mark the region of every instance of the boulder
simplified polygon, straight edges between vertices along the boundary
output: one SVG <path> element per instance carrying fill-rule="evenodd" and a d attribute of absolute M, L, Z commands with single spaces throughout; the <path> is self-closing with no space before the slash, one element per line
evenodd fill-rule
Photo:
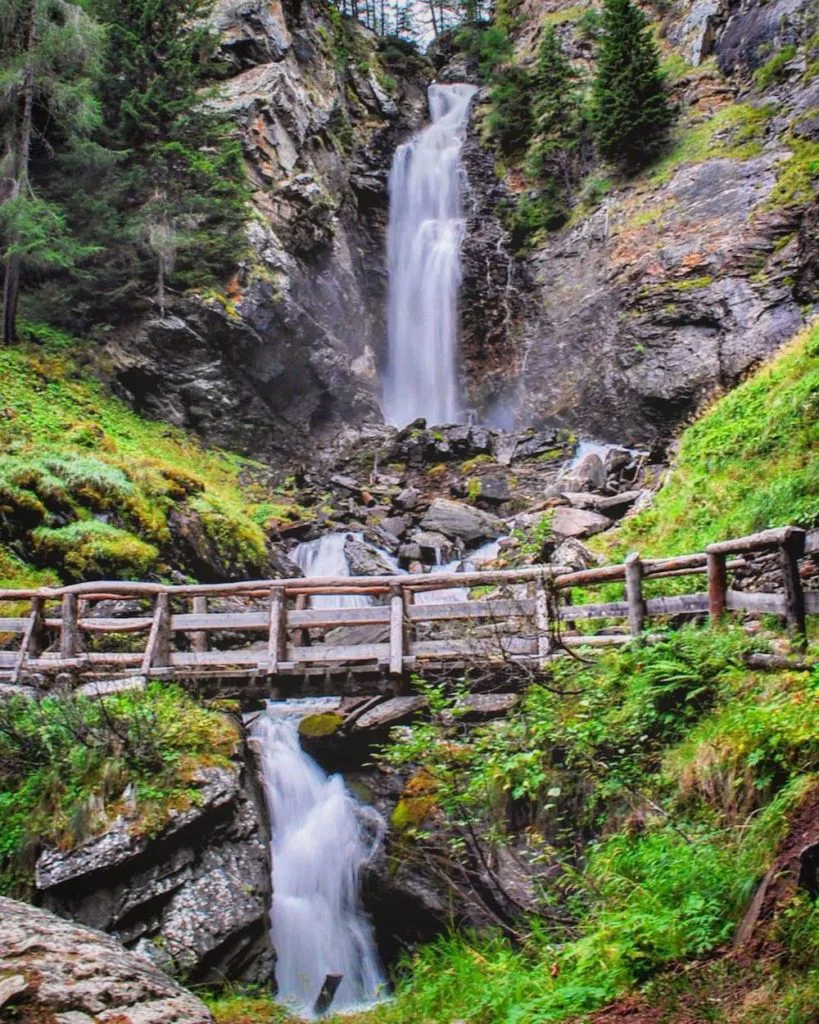
<path fill-rule="evenodd" d="M 268 840 L 260 794 L 253 788 L 251 775 L 238 766 L 200 768 L 195 780 L 199 787 L 197 804 L 176 814 L 158 834 L 150 836 L 135 832 L 132 821 L 124 814 L 107 830 L 70 850 L 45 849 L 35 867 L 35 884 L 43 906 L 63 916 L 113 935 L 126 946 L 135 949 L 164 970 L 199 982 L 216 983 L 227 977 L 240 981 L 263 983 L 269 979 L 274 960 L 268 933 L 268 910 L 271 894 Z"/>
<path fill-rule="evenodd" d="M 400 508 L 408 510 L 412 510 L 416 508 L 421 498 L 421 492 L 413 487 L 408 487 L 401 491 L 394 500 L 394 504 Z"/>
<path fill-rule="evenodd" d="M 601 458 L 596 453 L 592 452 L 584 456 L 560 481 L 561 488 L 565 491 L 581 492 L 601 489 L 605 486 L 607 477 L 605 467 Z"/>
<path fill-rule="evenodd" d="M 426 564 L 439 565 L 451 561 L 456 553 L 456 547 L 450 538 L 441 533 L 430 531 L 419 531 L 411 536 L 411 542 L 420 549 L 420 557 Z"/>
<path fill-rule="evenodd" d="M 51 913 L 16 901 L 0 897 L 0 974 L 24 979 L 25 987 L 10 996 L 5 1009 L 19 1008 L 21 1020 L 47 1020 L 70 1024 L 198 1024 L 213 1024 L 213 1018 L 202 1002 L 168 977 L 147 959 L 126 950 L 112 938 L 99 932 L 63 920 Z"/>
<path fill-rule="evenodd" d="M 468 543 L 494 538 L 504 532 L 504 523 L 492 514 L 449 499 L 440 498 L 433 501 L 421 524 L 424 530 L 438 532 L 450 537 L 459 538 Z"/>
<path fill-rule="evenodd" d="M 596 510 L 608 516 L 617 518 L 623 515 L 646 492 L 638 490 L 626 491 L 611 496 L 601 497 L 597 500 Z"/>
<path fill-rule="evenodd" d="M 590 536 L 610 528 L 613 524 L 612 520 L 607 517 L 591 511 L 569 507 L 559 507 L 555 509 L 551 523 L 551 530 L 556 536 L 561 538 L 572 537 L 576 538 Z"/>
<path fill-rule="evenodd" d="M 351 576 L 390 576 L 396 573 L 395 567 L 386 558 L 384 554 L 374 547 L 361 541 L 348 538 L 344 546 L 344 552 Z"/>
<path fill-rule="evenodd" d="M 352 725 L 352 732 L 370 730 L 385 729 L 409 721 L 426 707 L 427 701 L 422 697 L 397 697 L 386 701 L 366 712 Z"/>
<path fill-rule="evenodd" d="M 575 571 L 580 571 L 605 562 L 604 558 L 594 552 L 574 537 L 568 537 L 559 544 L 550 558 L 555 565 L 565 566 Z"/>
<path fill-rule="evenodd" d="M 479 485 L 478 500 L 491 505 L 500 505 L 510 500 L 512 496 L 508 477 L 500 473 L 485 475 L 479 478 Z"/>

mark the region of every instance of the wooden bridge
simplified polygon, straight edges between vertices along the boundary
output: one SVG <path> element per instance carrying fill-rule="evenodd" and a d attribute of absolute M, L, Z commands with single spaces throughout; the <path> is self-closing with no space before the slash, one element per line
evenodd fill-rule
<path fill-rule="evenodd" d="M 798 560 L 819 550 L 819 532 L 788 527 L 711 545 L 705 552 L 664 559 L 642 559 L 634 553 L 622 564 L 575 572 L 552 564 L 496 571 L 367 577 L 296 578 L 200 585 L 167 585 L 147 582 L 94 582 L 34 590 L 0 590 L 0 638 L 7 641 L 0 653 L 0 681 L 16 684 L 41 675 L 64 673 L 89 681 L 136 675 L 147 678 L 234 677 L 262 679 L 268 685 L 287 677 L 366 670 L 394 679 L 445 665 L 483 667 L 497 663 L 538 666 L 565 647 L 588 647 L 624 643 L 644 632 L 650 618 L 706 614 L 716 621 L 729 611 L 778 614 L 797 637 L 805 638 L 805 615 L 819 613 L 819 592 L 803 591 Z M 776 552 L 782 590 L 769 593 L 749 592 L 729 586 L 730 574 L 758 554 Z M 674 596 L 646 596 L 646 585 L 652 581 L 690 575 L 705 576 L 706 590 Z M 571 603 L 578 589 L 592 589 L 609 582 L 624 582 L 625 599 L 606 603 Z M 333 599 L 348 595 L 370 598 L 365 607 L 332 606 Z M 106 613 L 105 602 L 129 602 L 127 615 Z M 604 624 L 605 632 L 585 631 L 595 622 Z M 421 596 L 441 591 L 435 604 Z M 620 630 L 612 630 L 612 620 L 623 620 Z M 346 635 L 332 634 L 342 626 Z"/>

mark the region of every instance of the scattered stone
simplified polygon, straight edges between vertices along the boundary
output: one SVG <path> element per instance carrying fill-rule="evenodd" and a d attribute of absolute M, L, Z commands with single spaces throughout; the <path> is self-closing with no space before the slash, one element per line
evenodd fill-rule
<path fill-rule="evenodd" d="M 331 484 L 357 494 L 361 491 L 361 486 L 355 478 L 342 475 L 333 475 L 330 479 Z"/>
<path fill-rule="evenodd" d="M 450 537 L 457 537 L 467 542 L 472 542 L 493 538 L 504 532 L 503 522 L 492 514 L 449 499 L 440 498 L 433 501 L 421 524 L 422 529 L 445 534 Z"/>
<path fill-rule="evenodd" d="M 605 516 L 586 510 L 568 507 L 558 507 L 554 512 L 551 524 L 552 532 L 559 537 L 586 537 L 606 530 L 613 525 L 612 520 Z"/>
<path fill-rule="evenodd" d="M 611 496 L 598 498 L 596 508 L 597 511 L 616 518 L 622 515 L 643 495 L 643 491 L 636 490 L 632 491 L 627 491 Z"/>
<path fill-rule="evenodd" d="M 388 533 L 399 539 L 403 537 L 410 525 L 409 517 L 399 516 L 384 518 L 380 525 L 383 530 Z"/>
<path fill-rule="evenodd" d="M 404 563 L 413 562 L 421 562 L 422 554 L 420 546 L 414 542 L 408 542 L 400 546 L 398 554 L 400 562 Z"/>
<path fill-rule="evenodd" d="M 496 474 L 479 477 L 480 489 L 478 496 L 480 500 L 493 505 L 500 505 L 510 500 L 512 496 L 509 485 L 509 479 L 504 475 Z"/>
<path fill-rule="evenodd" d="M 507 693 L 490 693 L 488 694 L 470 694 L 463 701 L 461 707 L 467 709 L 457 717 L 461 721 L 472 721 L 483 720 L 503 715 L 507 713 L 519 703 L 519 695 Z"/>
<path fill-rule="evenodd" d="M 16 974 L 6 978 L 0 979 L 0 1008 L 14 997 L 19 995 L 27 990 L 29 985 L 25 977 L 20 974 Z"/>
<path fill-rule="evenodd" d="M 565 500 L 573 507 L 591 510 L 596 510 L 599 505 L 599 496 L 587 492 L 565 491 L 559 491 L 560 496 Z"/>
<path fill-rule="evenodd" d="M 633 455 L 628 449 L 622 448 L 610 448 L 606 454 L 605 467 L 606 476 L 616 475 L 632 461 Z"/>
<path fill-rule="evenodd" d="M 115 1022 L 126 1024 L 213 1024 L 213 1018 L 202 1002 L 168 977 L 147 959 L 126 950 L 111 937 L 64 920 L 44 910 L 0 896 L 0 972 L 24 979 L 25 987 L 15 994 L 25 1019 L 59 1020 L 66 1024 Z"/>
<path fill-rule="evenodd" d="M 394 504 L 399 507 L 408 510 L 412 510 L 416 508 L 421 497 L 420 491 L 413 487 L 405 488 L 394 500 Z"/>
<path fill-rule="evenodd" d="M 575 571 L 584 570 L 604 562 L 606 558 L 594 552 L 574 537 L 567 537 L 555 550 L 552 555 L 552 562 L 557 565 L 564 566 Z"/>

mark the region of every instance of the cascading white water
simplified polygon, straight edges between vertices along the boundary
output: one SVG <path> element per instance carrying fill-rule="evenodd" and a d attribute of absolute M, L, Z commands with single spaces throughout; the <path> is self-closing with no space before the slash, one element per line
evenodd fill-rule
<path fill-rule="evenodd" d="M 469 84 L 431 85 L 428 90 L 431 124 L 408 143 L 397 148 L 389 178 L 390 212 L 388 235 L 389 306 L 388 362 L 384 378 L 384 412 L 386 420 L 401 427 L 422 416 L 431 424 L 457 422 L 460 410 L 456 366 L 456 348 L 458 333 L 458 292 L 461 279 L 460 248 L 464 227 L 460 190 L 460 154 L 470 102 L 477 88 Z"/>
<path fill-rule="evenodd" d="M 301 749 L 298 734 L 299 715 L 289 715 L 273 702 L 253 725 L 252 732 L 261 744 L 264 787 L 272 828 L 271 856 L 274 894 L 271 915 L 271 937 L 277 956 L 276 968 L 277 1000 L 303 1016 L 310 1017 L 327 974 L 344 975 L 332 1003 L 333 1010 L 348 1010 L 372 1004 L 384 995 L 385 983 L 371 928 L 361 908 L 359 893 L 360 869 L 372 855 L 374 839 L 368 841 L 360 821 L 363 810 L 349 794 L 340 775 L 329 776 Z"/>
<path fill-rule="evenodd" d="M 307 577 L 318 577 L 329 576 L 342 577 L 351 575 L 344 550 L 347 533 L 328 533 L 315 540 L 298 544 L 293 552 L 293 559 Z M 369 597 L 354 595 L 317 595 L 310 598 L 311 607 L 318 608 L 341 607 L 361 607 L 369 604 Z M 355 538 L 360 539 L 360 534 L 352 534 Z"/>

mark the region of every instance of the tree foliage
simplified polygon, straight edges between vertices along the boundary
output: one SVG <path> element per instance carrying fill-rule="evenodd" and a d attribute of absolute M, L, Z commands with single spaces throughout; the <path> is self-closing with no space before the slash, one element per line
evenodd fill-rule
<path fill-rule="evenodd" d="M 605 0 L 599 42 L 597 71 L 593 86 L 592 115 L 598 149 L 603 157 L 610 160 L 629 173 L 643 166 L 663 148 L 675 115 L 666 93 L 664 76 L 660 66 L 659 53 L 645 15 L 631 0 Z"/>

